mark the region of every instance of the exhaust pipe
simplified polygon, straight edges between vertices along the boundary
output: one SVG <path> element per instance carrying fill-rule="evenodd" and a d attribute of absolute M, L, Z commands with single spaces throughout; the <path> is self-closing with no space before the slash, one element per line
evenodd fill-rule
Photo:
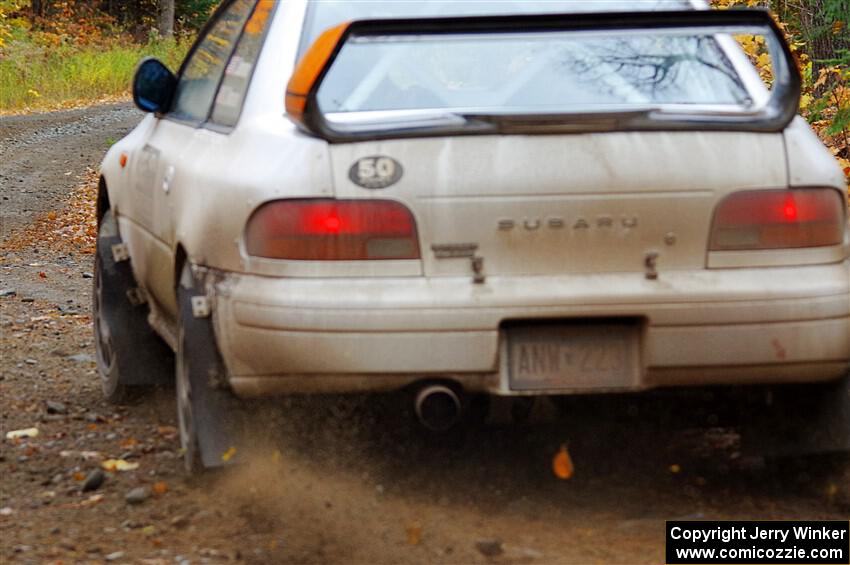
<path fill-rule="evenodd" d="M 450 387 L 443 385 L 429 385 L 420 389 L 416 395 L 414 409 L 419 422 L 427 429 L 437 432 L 445 432 L 458 423 L 462 411 L 461 402 L 457 394 Z"/>

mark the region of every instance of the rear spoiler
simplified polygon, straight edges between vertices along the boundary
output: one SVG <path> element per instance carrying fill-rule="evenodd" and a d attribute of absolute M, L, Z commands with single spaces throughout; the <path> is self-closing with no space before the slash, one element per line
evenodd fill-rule
<path fill-rule="evenodd" d="M 286 90 L 286 113 L 300 128 L 331 143 L 370 139 L 492 133 L 517 133 L 539 131 L 568 131 L 572 132 L 626 130 L 718 130 L 772 132 L 782 131 L 798 113 L 801 93 L 801 74 L 783 33 L 768 11 L 759 9 L 655 11 L 519 15 L 502 16 L 359 20 L 345 23 L 325 31 L 306 52 L 297 65 Z M 350 129 L 334 127 L 323 116 L 318 106 L 316 95 L 327 73 L 346 42 L 354 39 L 384 36 L 413 36 L 467 33 L 505 33 L 587 31 L 669 30 L 705 29 L 714 33 L 752 33 L 750 28 L 758 28 L 766 37 L 772 61 L 774 81 L 767 103 L 752 112 L 725 112 L 649 113 L 640 117 L 626 111 L 619 120 L 616 113 L 601 112 L 556 114 L 544 116 L 512 116 L 494 129 L 465 128 L 442 126 L 387 130 L 362 128 Z"/>

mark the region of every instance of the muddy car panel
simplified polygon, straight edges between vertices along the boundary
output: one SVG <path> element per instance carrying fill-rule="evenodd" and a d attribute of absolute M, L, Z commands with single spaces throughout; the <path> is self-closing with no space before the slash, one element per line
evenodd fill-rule
<path fill-rule="evenodd" d="M 455 380 L 470 390 L 502 395 L 638 390 L 664 386 L 827 381 L 847 374 L 850 352 L 850 231 L 841 243 L 823 247 L 751 251 L 708 251 L 713 214 L 723 198 L 738 191 L 830 187 L 846 201 L 846 185 L 837 164 L 800 117 L 782 132 L 704 131 L 603 132 L 574 134 L 453 136 L 330 143 L 299 129 L 285 114 L 284 88 L 295 68 L 307 3 L 287 1 L 277 8 L 238 123 L 232 131 L 182 124 L 152 114 L 108 152 L 101 169 L 139 285 L 148 292 L 155 328 L 173 344 L 176 278 L 184 260 L 205 270 L 218 343 L 232 388 L 239 395 L 393 389 L 428 377 Z M 247 254 L 244 235 L 250 216 L 264 203 L 290 198 L 387 199 L 406 205 L 415 219 L 422 259 L 331 261 L 268 259 Z M 556 387 L 517 391 L 508 380 L 508 337 L 514 324 L 555 320 L 567 324 L 599 320 L 629 320 L 635 328 L 639 369 L 627 378 L 597 387 L 566 381 Z M 386 157 L 403 167 L 403 175 L 377 190 L 352 181 L 351 170 L 362 159 Z M 758 79 L 743 56 L 730 54 L 747 85 Z M 750 87 L 756 99 L 767 96 L 760 86 Z"/>

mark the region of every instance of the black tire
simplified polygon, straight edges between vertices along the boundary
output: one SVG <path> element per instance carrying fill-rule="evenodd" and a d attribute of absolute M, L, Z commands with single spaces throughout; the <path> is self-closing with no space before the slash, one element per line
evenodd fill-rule
<path fill-rule="evenodd" d="M 97 238 L 93 282 L 93 322 L 97 365 L 104 396 L 110 403 L 119 403 L 126 399 L 129 392 L 140 387 L 170 383 L 173 378 L 173 353 L 147 323 L 148 309 L 145 305 L 133 305 L 127 295 L 136 285 L 129 260 L 116 263 L 112 250 L 113 245 L 121 243 L 116 222 L 111 211 L 107 211 L 101 221 Z"/>
<path fill-rule="evenodd" d="M 194 280 L 191 269 L 188 264 L 183 269 L 178 287 L 179 322 L 178 327 L 178 345 L 175 364 L 177 412 L 185 467 L 190 474 L 196 474 L 206 469 L 230 465 L 245 460 L 245 450 L 241 440 L 248 417 L 244 402 L 235 397 L 227 385 L 226 370 L 218 349 L 211 317 L 194 317 L 191 298 L 203 295 L 201 284 Z"/>

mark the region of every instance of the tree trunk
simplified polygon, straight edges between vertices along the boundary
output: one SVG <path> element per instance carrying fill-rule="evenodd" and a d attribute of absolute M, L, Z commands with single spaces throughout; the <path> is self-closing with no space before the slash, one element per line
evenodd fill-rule
<path fill-rule="evenodd" d="M 46 0 L 31 0 L 31 10 L 33 19 L 38 18 L 43 18 L 45 14 L 45 8 Z"/>
<path fill-rule="evenodd" d="M 840 53 L 843 49 L 850 49 L 850 40 L 848 40 L 847 27 L 850 23 L 847 19 L 850 15 L 850 0 L 774 0 L 774 5 L 783 21 L 787 21 L 791 13 L 795 13 L 799 19 L 804 41 L 808 44 L 807 48 L 813 63 L 813 75 L 816 79 L 821 68 L 829 65 L 825 61 L 833 60 L 839 57 Z M 841 12 L 847 12 L 847 14 L 840 13 L 838 19 L 826 9 L 827 3 L 843 6 Z M 842 27 L 832 28 L 837 21 L 843 21 Z"/>
<path fill-rule="evenodd" d="M 159 10 L 158 29 L 160 37 L 168 38 L 173 37 L 174 33 L 175 7 L 175 0 L 159 0 Z"/>
<path fill-rule="evenodd" d="M 31 0 L 31 21 L 33 29 L 41 29 L 47 12 L 49 0 Z"/>

